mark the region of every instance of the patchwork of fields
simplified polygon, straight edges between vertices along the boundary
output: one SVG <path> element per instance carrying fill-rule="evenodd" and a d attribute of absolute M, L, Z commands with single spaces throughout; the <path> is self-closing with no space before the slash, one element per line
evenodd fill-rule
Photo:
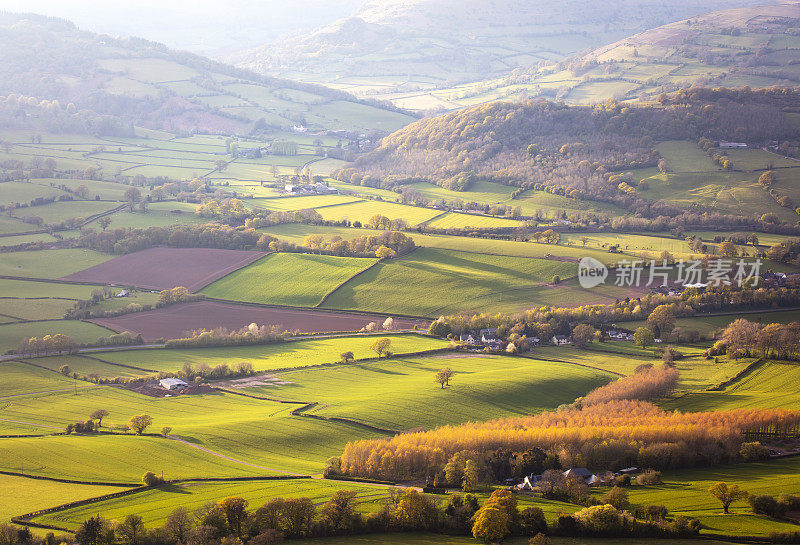
<path fill-rule="evenodd" d="M 294 475 L 320 477 L 328 458 L 340 455 L 347 442 L 388 436 L 392 432 L 534 414 L 569 404 L 595 388 L 661 361 L 660 353 L 621 342 L 596 343 L 588 348 L 542 346 L 525 355 L 455 351 L 453 342 L 424 334 L 433 318 L 454 313 L 511 313 L 543 305 L 567 307 L 641 297 L 648 292 L 609 285 L 586 291 L 575 280 L 578 259 L 588 256 L 610 265 L 624 258 L 694 257 L 685 239 L 673 233 L 621 233 L 561 226 L 557 244 L 531 242 L 531 233 L 559 226 L 551 220 L 583 211 L 619 217 L 630 213 L 614 205 L 577 199 L 530 189 L 511 195 L 514 188 L 479 179 L 464 193 L 417 181 L 406 188 L 456 208 L 459 201 L 518 208 L 524 219 L 473 214 L 402 204 L 404 196 L 393 190 L 329 181 L 342 194 L 284 197 L 283 183 L 304 169 L 325 176 L 345 163 L 323 156 L 341 144 L 339 137 L 278 132 L 261 139 L 236 139 L 240 151 L 286 140 L 297 144 L 297 155 L 231 156 L 226 139 L 208 135 L 181 136 L 138 129 L 136 138 L 103 138 L 48 135 L 35 145 L 24 132 L 0 133 L 12 146 L 0 159 L 29 162 L 33 156 L 52 156 L 60 169 L 98 169 L 98 178 L 37 178 L 0 184 L 0 196 L 25 204 L 0 219 L 0 246 L 39 244 L 0 255 L 0 283 L 0 436 L 0 471 L 105 484 L 77 484 L 0 475 L 0 523 L 25 512 L 133 487 L 148 470 L 171 480 L 192 479 L 35 517 L 32 521 L 72 531 L 93 513 L 117 520 L 138 512 L 149 527 L 161 524 L 178 505 L 193 509 L 226 496 L 243 496 L 253 509 L 274 497 L 308 497 L 319 506 L 338 490 L 355 490 L 359 513 L 375 513 L 393 501 L 386 486 L 313 479 L 288 480 Z M 196 203 L 172 193 L 143 207 L 127 206 L 129 185 L 111 182 L 112 172 L 130 176 L 168 176 L 199 189 L 205 199 L 236 195 L 250 214 L 315 209 L 327 224 L 283 223 L 258 230 L 299 246 L 310 233 L 349 240 L 381 233 L 364 227 L 377 214 L 405 222 L 418 249 L 401 257 L 386 259 L 212 248 L 179 248 L 181 239 L 132 253 L 120 244 L 110 254 L 81 248 L 75 239 L 90 232 L 195 225 L 221 219 L 195 215 Z M 794 212 L 776 204 L 755 182 L 772 155 L 757 149 L 731 153 L 738 170 L 723 173 L 691 142 L 663 142 L 657 147 L 671 167 L 666 175 L 648 167 L 630 173 L 633 180 L 648 179 L 649 189 L 637 189 L 644 198 L 685 205 L 696 201 L 723 211 L 773 212 L 794 222 Z M 716 480 L 741 483 L 749 491 L 800 493 L 796 462 L 790 459 L 664 473 L 664 485 L 631 488 L 634 505 L 663 504 L 673 513 L 699 518 L 706 533 L 755 536 L 795 526 L 753 514 L 741 503 L 730 517 L 722 516 L 706 490 Z M 704 359 L 706 344 L 677 347 L 686 357 L 675 363 L 680 376 L 675 394 L 657 401 L 660 407 L 685 411 L 743 408 L 797 408 L 797 364 L 775 361 L 757 364 L 724 388 L 712 389 L 744 372 L 755 360 Z M 277 326 L 295 334 L 291 341 L 262 345 L 169 349 L 158 346 L 84 347 L 76 354 L 14 356 L 22 338 L 63 333 L 85 346 L 118 331 L 141 334 L 146 343 L 180 337 L 192 330 L 245 327 L 252 323 Z M 289 94 L 230 80 L 215 83 L 230 93 L 197 95 L 197 99 L 255 120 L 290 106 L 321 125 L 347 115 L 353 128 L 375 121 L 360 105 L 317 100 L 298 90 Z M 254 377 L 211 379 L 212 387 L 195 395 L 147 396 L 132 388 L 159 375 L 180 373 L 186 364 L 205 371 L 221 366 L 252 365 Z M 143 288 L 127 297 L 111 297 L 92 305 L 94 310 L 116 311 L 130 304 L 155 305 L 158 290 L 182 286 L 208 299 L 86 321 L 64 319 L 65 313 L 107 285 Z M 159 81 L 166 67 L 153 62 L 109 63 L 116 85 L 146 92 L 165 86 L 195 97 L 198 84 L 188 74 L 177 73 L 178 81 Z M 721 315 L 677 319 L 676 325 L 709 333 L 738 317 Z M 520 506 L 541 506 L 549 521 L 580 506 L 520 495 Z M 108 411 L 99 434 L 61 434 L 67 425 L 85 421 L 98 408 Z M 775 187 L 794 197 L 797 164 L 777 159 L 771 165 L 782 170 Z M 124 430 L 129 418 L 148 413 L 153 423 L 141 437 Z M 749 314 L 750 320 L 795 322 L 797 311 Z M 381 536 L 380 542 L 427 544 L 428 536 Z M 764 250 L 787 237 L 760 232 L 758 248 Z M 377 358 L 374 342 L 389 338 L 391 358 Z M 442 367 L 455 373 L 446 389 L 433 380 Z M 699 233 L 715 252 L 714 237 L 735 234 L 710 230 Z M 575 97 L 597 91 L 588 84 L 569 92 Z M 492 228 L 508 236 L 494 238 L 477 231 Z M 442 538 L 437 543 L 475 543 L 461 538 Z M 346 543 L 378 542 L 372 537 L 354 537 Z M 44 205 L 31 200 L 66 197 Z M 571 540 L 553 539 L 557 545 L 573 545 Z M 349 351 L 355 361 L 340 363 Z M 135 186 L 146 196 L 148 185 Z"/>

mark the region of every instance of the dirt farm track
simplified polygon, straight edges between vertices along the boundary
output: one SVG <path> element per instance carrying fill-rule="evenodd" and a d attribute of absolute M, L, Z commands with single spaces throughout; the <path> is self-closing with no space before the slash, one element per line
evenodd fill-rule
<path fill-rule="evenodd" d="M 106 262 L 62 278 L 64 280 L 131 286 L 156 290 L 170 289 L 180 285 L 192 291 L 196 291 L 227 274 L 247 265 L 264 256 L 264 252 L 202 248 L 169 248 L 157 247 L 113 258 Z"/>
<path fill-rule="evenodd" d="M 185 332 L 200 329 L 211 329 L 222 326 L 232 329 L 238 329 L 253 323 L 261 325 L 279 325 L 287 330 L 307 333 L 349 331 L 358 331 L 370 322 L 382 323 L 385 318 L 381 316 L 362 315 L 314 309 L 278 308 L 225 303 L 213 301 L 200 301 L 173 305 L 157 310 L 128 314 L 116 317 L 92 320 L 96 323 L 120 332 L 129 331 L 135 334 L 141 334 L 145 340 L 150 341 L 160 338 L 170 339 L 182 337 Z M 430 321 L 422 319 L 418 320 L 394 318 L 395 329 L 409 329 L 416 325 L 426 329 Z"/>

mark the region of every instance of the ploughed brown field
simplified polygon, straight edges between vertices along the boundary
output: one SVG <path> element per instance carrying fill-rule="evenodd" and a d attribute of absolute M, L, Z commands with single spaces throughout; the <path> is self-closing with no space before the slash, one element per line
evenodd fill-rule
<path fill-rule="evenodd" d="M 213 301 L 199 301 L 199 302 L 176 304 L 156 310 L 129 314 L 116 317 L 92 320 L 98 324 L 119 332 L 126 331 L 136 334 L 141 334 L 145 340 L 150 341 L 160 338 L 170 339 L 183 337 L 185 332 L 193 330 L 226 327 L 230 329 L 239 329 L 253 323 L 261 325 L 278 325 L 287 330 L 305 333 L 351 331 L 358 331 L 370 322 L 382 323 L 385 317 L 376 315 L 363 315 L 315 309 L 297 309 L 231 304 Z M 394 318 L 394 329 L 411 329 L 415 324 L 426 329 L 430 322 L 425 320 Z"/>
<path fill-rule="evenodd" d="M 169 289 L 180 286 L 196 291 L 227 274 L 247 265 L 264 256 L 264 252 L 235 250 L 196 248 L 152 248 L 129 254 L 120 256 L 101 264 L 64 277 L 63 280 L 82 281 L 103 284 L 111 284 L 157 290 Z"/>

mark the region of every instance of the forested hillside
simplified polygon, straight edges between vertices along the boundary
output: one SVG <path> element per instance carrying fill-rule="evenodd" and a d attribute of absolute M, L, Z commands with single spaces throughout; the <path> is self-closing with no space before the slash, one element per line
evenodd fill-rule
<path fill-rule="evenodd" d="M 631 107 L 612 101 L 596 106 L 572 106 L 547 101 L 497 102 L 419 121 L 387 137 L 378 149 L 336 174 L 342 181 L 370 186 L 391 187 L 425 180 L 449 189 L 464 191 L 479 178 L 527 189 L 541 189 L 575 198 L 587 198 L 611 201 L 629 208 L 666 207 L 662 204 L 646 203 L 638 193 L 621 184 L 628 179 L 616 174 L 632 169 L 658 168 L 666 172 L 670 167 L 655 147 L 660 140 L 736 140 L 758 144 L 768 140 L 795 141 L 799 133 L 784 109 L 800 106 L 800 93 L 790 89 L 758 90 L 696 89 L 662 97 L 660 104 Z"/>
<path fill-rule="evenodd" d="M 172 131 L 248 132 L 254 128 L 286 129 L 298 125 L 328 129 L 356 130 L 375 129 L 390 131 L 402 126 L 413 119 L 401 113 L 361 102 L 346 93 L 317 86 L 261 76 L 189 53 L 174 51 L 160 44 L 136 38 L 119 39 L 80 30 L 68 21 L 35 15 L 0 13 L 0 95 L 15 94 L 74 104 L 78 109 L 89 109 L 101 114 L 121 116 L 139 125 Z"/>
<path fill-rule="evenodd" d="M 618 0 L 603 2 L 572 0 L 561 2 L 510 0 L 479 1 L 373 0 L 366 3 L 350 18 L 340 20 L 311 33 L 305 33 L 228 57 L 231 62 L 267 74 L 332 85 L 365 96 L 384 96 L 405 107 L 421 109 L 454 107 L 448 102 L 426 94 L 430 90 L 447 88 L 457 84 L 507 76 L 512 70 L 549 64 L 578 53 L 663 24 L 723 8 L 758 4 L 754 0 L 711 1 L 681 0 L 673 2 Z"/>

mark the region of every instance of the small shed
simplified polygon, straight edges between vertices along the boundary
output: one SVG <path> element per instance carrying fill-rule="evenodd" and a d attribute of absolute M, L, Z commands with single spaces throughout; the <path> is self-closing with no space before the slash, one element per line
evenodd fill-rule
<path fill-rule="evenodd" d="M 177 378 L 166 378 L 160 380 L 159 383 L 161 387 L 167 390 L 174 391 L 179 391 L 184 389 L 188 387 L 188 384 L 182 380 Z"/>

